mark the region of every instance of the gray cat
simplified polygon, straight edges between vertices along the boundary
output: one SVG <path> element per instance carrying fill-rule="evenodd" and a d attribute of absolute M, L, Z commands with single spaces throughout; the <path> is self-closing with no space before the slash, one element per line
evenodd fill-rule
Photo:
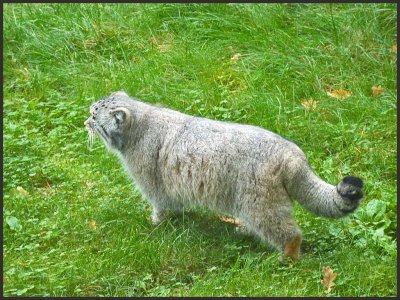
<path fill-rule="evenodd" d="M 283 251 L 283 258 L 298 259 L 300 254 L 301 232 L 292 217 L 293 199 L 297 200 L 302 206 L 319 216 L 334 218 L 342 217 L 354 211 L 360 204 L 363 194 L 363 182 L 359 177 L 347 176 L 336 186 L 328 184 L 313 173 L 302 150 L 293 143 L 274 133 L 258 127 L 211 120 L 187 115 L 176 111 L 147 104 L 130 97 L 124 92 L 117 92 L 91 105 L 90 110 L 91 115 L 85 122 L 92 143 L 94 134 L 99 135 L 107 147 L 116 153 L 141 192 L 153 205 L 152 222 L 158 225 L 170 212 L 179 212 L 185 207 L 203 206 L 212 210 L 233 215 L 240 219 L 243 228 L 246 232 L 257 236 Z"/>

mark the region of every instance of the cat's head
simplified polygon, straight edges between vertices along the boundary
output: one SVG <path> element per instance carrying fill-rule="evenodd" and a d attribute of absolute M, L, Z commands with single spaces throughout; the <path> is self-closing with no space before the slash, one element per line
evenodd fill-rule
<path fill-rule="evenodd" d="M 95 135 L 98 135 L 109 149 L 114 150 L 123 151 L 126 141 L 125 134 L 131 125 L 132 113 L 129 108 L 130 104 L 130 97 L 124 92 L 120 91 L 111 94 L 111 95 L 102 99 L 91 105 L 90 110 L 90 116 L 84 123 L 85 126 L 89 134 L 89 147 L 91 148 Z"/>

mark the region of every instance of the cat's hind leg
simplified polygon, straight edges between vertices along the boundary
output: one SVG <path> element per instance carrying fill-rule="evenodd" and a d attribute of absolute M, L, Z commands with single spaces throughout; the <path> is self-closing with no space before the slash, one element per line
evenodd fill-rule
<path fill-rule="evenodd" d="M 248 210 L 243 218 L 246 220 L 246 226 L 250 228 L 248 229 L 263 240 L 275 247 L 283 252 L 283 259 L 288 258 L 295 260 L 299 259 L 300 255 L 300 249 L 302 238 L 302 234 L 295 221 L 292 214 L 292 203 L 289 197 L 284 192 L 280 193 L 280 197 L 273 202 L 269 199 L 261 199 L 257 198 L 252 200 L 252 209 Z"/>
<path fill-rule="evenodd" d="M 263 218 L 253 223 L 252 225 L 256 234 L 263 240 L 269 243 L 283 252 L 282 259 L 289 258 L 296 260 L 300 258 L 300 248 L 302 240 L 302 234 L 292 216 L 288 214 L 279 212 L 272 213 L 265 213 Z"/>

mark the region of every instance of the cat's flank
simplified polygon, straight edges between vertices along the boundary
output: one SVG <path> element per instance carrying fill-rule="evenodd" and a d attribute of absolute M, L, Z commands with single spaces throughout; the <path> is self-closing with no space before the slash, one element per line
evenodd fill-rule
<path fill-rule="evenodd" d="M 363 183 L 359 177 L 347 176 L 336 186 L 327 183 L 313 173 L 302 150 L 293 143 L 274 133 L 258 127 L 218 121 L 188 115 L 169 109 L 151 105 L 130 97 L 124 92 L 117 92 L 91 105 L 90 110 L 91 115 L 85 122 L 91 142 L 94 134 L 99 135 L 107 147 L 115 152 L 145 198 L 149 200 L 153 207 L 152 220 L 154 224 L 161 222 L 170 212 L 179 212 L 185 207 L 203 206 L 215 211 L 230 214 L 240 219 L 246 231 L 259 237 L 282 251 L 284 257 L 299 259 L 301 239 L 301 232 L 292 216 L 293 200 L 297 200 L 303 207 L 319 216 L 334 218 L 342 217 L 354 211 L 361 204 Z"/>

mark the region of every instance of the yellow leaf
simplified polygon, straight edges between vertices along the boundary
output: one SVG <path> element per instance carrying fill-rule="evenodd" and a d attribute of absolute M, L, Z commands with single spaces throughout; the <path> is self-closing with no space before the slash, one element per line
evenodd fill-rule
<path fill-rule="evenodd" d="M 240 224 L 240 220 L 236 218 L 233 218 L 220 216 L 220 220 L 224 221 L 222 222 L 230 223 L 235 225 L 239 225 Z"/>
<path fill-rule="evenodd" d="M 173 35 L 171 34 L 166 34 L 164 35 L 151 36 L 153 37 L 149 38 L 149 42 L 154 46 L 157 47 L 160 53 L 164 53 L 170 51 L 173 47 Z"/>
<path fill-rule="evenodd" d="M 18 192 L 21 196 L 25 196 L 29 195 L 29 192 L 25 190 L 25 189 L 20 186 L 19 186 L 16 188 Z"/>
<path fill-rule="evenodd" d="M 374 86 L 370 89 L 372 90 L 372 94 L 375 98 L 376 97 L 383 93 L 384 91 L 384 87 L 383 89 L 380 85 L 378 86 Z"/>
<path fill-rule="evenodd" d="M 159 52 L 163 53 L 166 52 L 170 51 L 172 47 L 172 45 L 170 44 L 167 43 L 163 44 L 159 44 L 158 46 Z"/>
<path fill-rule="evenodd" d="M 337 276 L 337 273 L 334 273 L 332 269 L 328 266 L 323 268 L 323 272 L 322 277 L 323 275 L 323 280 L 321 280 L 321 284 L 326 287 L 327 287 L 326 293 L 329 293 L 334 285 L 336 284 L 333 282 Z"/>
<path fill-rule="evenodd" d="M 47 190 L 51 190 L 51 182 L 47 181 L 46 182 L 46 188 Z"/>
<path fill-rule="evenodd" d="M 242 55 L 239 53 L 237 53 L 233 55 L 230 60 L 231 62 L 231 63 L 235 64 L 240 57 Z"/>
<path fill-rule="evenodd" d="M 91 188 L 93 184 L 91 182 L 87 180 L 85 180 L 84 185 L 86 188 Z"/>
<path fill-rule="evenodd" d="M 309 98 L 311 99 L 302 98 L 301 100 L 300 98 L 301 105 L 307 110 L 315 110 L 317 107 L 317 101 L 313 99 Z"/>
<path fill-rule="evenodd" d="M 390 50 L 391 54 L 391 62 L 393 63 L 397 63 L 397 43 L 393 45 Z"/>
<path fill-rule="evenodd" d="M 89 230 L 94 231 L 97 229 L 96 221 L 94 220 L 89 220 L 88 224 L 89 228 Z"/>
<path fill-rule="evenodd" d="M 347 90 L 341 89 L 336 90 L 328 91 L 327 94 L 329 96 L 338 99 L 343 99 L 347 98 L 351 96 L 351 92 Z"/>

